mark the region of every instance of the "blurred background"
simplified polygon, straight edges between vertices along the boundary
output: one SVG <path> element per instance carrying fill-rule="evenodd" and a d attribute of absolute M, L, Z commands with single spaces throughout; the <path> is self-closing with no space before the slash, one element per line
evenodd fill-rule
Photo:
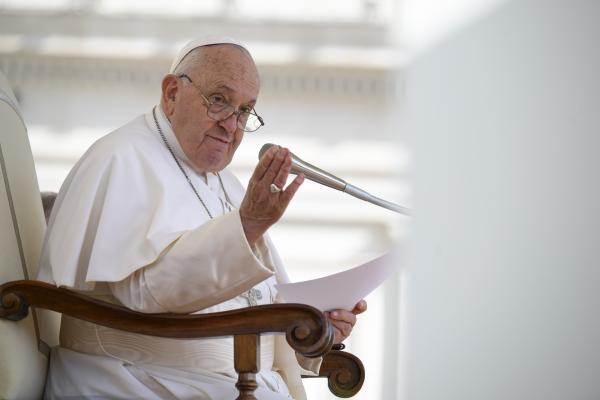
<path fill-rule="evenodd" d="M 403 141 L 398 119 L 403 89 L 402 71 L 407 57 L 397 32 L 400 5 L 391 0 L 350 0 L 286 2 L 278 1 L 217 0 L 167 2 L 156 0 L 0 0 L 0 69 L 6 75 L 18 99 L 28 129 L 41 191 L 58 191 L 70 168 L 94 141 L 151 108 L 159 101 L 160 83 L 177 51 L 189 40 L 209 34 L 232 36 L 247 44 L 261 73 L 261 94 L 256 108 L 267 124 L 256 134 L 247 134 L 232 163 L 233 171 L 245 184 L 258 160 L 258 152 L 263 143 L 276 143 L 290 148 L 296 155 L 380 197 L 406 205 L 410 204 L 410 152 Z M 294 281 L 315 278 L 343 270 L 385 253 L 408 233 L 408 219 L 308 181 L 293 201 L 282 221 L 270 231 Z M 369 296 L 369 308 L 347 346 L 365 362 L 368 374 L 360 399 L 394 398 L 383 391 L 394 378 L 395 358 L 384 358 L 384 352 L 396 348 L 397 289 L 394 281 Z M 306 380 L 309 399 L 328 399 L 332 397 L 323 380 Z"/>
<path fill-rule="evenodd" d="M 361 316 L 347 348 L 362 359 L 368 375 L 357 399 L 598 399 L 599 347 L 592 338 L 600 336 L 597 245 L 599 180 L 597 118 L 599 80 L 590 78 L 598 64 L 598 3 L 593 0 L 305 0 L 297 3 L 272 0 L 180 0 L 169 4 L 156 0 L 0 0 L 0 67 L 16 92 L 28 129 L 41 190 L 57 191 L 71 167 L 93 141 L 150 109 L 158 102 L 161 80 L 177 50 L 190 39 L 208 34 L 232 35 L 247 44 L 261 72 L 261 95 L 256 108 L 267 124 L 256 134 L 247 134 L 231 167 L 244 183 L 250 177 L 261 145 L 268 142 L 287 146 L 300 157 L 376 195 L 415 209 L 415 221 L 307 181 L 271 234 L 294 280 L 312 279 L 352 267 L 409 241 L 410 254 L 399 273 L 368 297 L 369 311 Z M 309 399 L 332 399 L 323 381 L 305 380 Z"/>

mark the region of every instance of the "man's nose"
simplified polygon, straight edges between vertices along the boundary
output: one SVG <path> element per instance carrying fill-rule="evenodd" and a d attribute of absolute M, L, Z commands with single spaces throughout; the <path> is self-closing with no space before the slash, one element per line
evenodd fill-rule
<path fill-rule="evenodd" d="M 220 121 L 219 124 L 229 133 L 234 134 L 237 129 L 237 122 L 238 116 L 236 113 L 232 113 L 230 116 Z"/>

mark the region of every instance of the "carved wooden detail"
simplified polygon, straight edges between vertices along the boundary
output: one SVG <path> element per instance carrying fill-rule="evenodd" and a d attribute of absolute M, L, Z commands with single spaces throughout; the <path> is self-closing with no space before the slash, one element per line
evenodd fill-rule
<path fill-rule="evenodd" d="M 327 377 L 330 390 L 339 397 L 350 397 L 359 391 L 364 379 L 364 369 L 359 359 L 348 353 L 337 351 L 329 351 L 333 342 L 333 332 L 331 323 L 318 309 L 302 304 L 273 304 L 209 314 L 146 314 L 91 298 L 79 293 L 43 282 L 30 280 L 18 280 L 0 285 L 0 318 L 17 321 L 26 317 L 30 307 L 38 307 L 58 312 L 93 323 L 130 332 L 154 336 L 186 339 L 207 337 L 234 336 L 235 367 L 239 374 L 238 387 L 241 399 L 255 399 L 253 393 L 256 388 L 255 374 L 259 371 L 259 334 L 269 332 L 285 332 L 287 341 L 295 351 L 308 357 L 324 356 L 319 376 Z"/>
<path fill-rule="evenodd" d="M 116 329 L 153 336 L 190 339 L 195 338 L 251 334 L 258 334 L 262 332 L 285 332 L 288 343 L 298 352 L 308 357 L 317 357 L 327 352 L 333 340 L 333 333 L 331 323 L 320 311 L 310 306 L 299 304 L 273 304 L 208 314 L 148 314 L 132 311 L 126 308 L 100 301 L 64 288 L 58 288 L 44 282 L 29 280 L 20 280 L 6 283 L 0 286 L 0 296 L 1 302 L 0 317 L 15 320 L 24 318 L 30 306 L 52 310 L 86 321 Z"/>
<path fill-rule="evenodd" d="M 346 398 L 354 396 L 361 388 L 364 382 L 365 373 L 363 365 L 359 358 L 350 353 L 342 351 L 332 350 L 324 356 L 320 369 L 318 377 L 327 377 L 330 391 L 335 395 L 339 397 Z M 311 378 L 315 376 L 302 376 L 305 378 Z"/>

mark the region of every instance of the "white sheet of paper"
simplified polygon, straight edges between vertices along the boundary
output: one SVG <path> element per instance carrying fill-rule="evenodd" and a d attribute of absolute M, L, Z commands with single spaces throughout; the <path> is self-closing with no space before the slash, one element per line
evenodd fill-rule
<path fill-rule="evenodd" d="M 322 311 L 338 309 L 352 310 L 358 301 L 366 296 L 381 284 L 397 270 L 398 261 L 397 252 L 391 252 L 354 268 L 318 279 L 300 282 L 284 284 L 277 284 L 275 287 L 285 302 L 308 304 Z"/>

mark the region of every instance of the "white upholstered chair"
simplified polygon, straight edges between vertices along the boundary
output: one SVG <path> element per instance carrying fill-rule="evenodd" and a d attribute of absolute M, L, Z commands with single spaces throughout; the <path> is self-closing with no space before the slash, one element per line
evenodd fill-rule
<path fill-rule="evenodd" d="M 6 81 L 4 75 L 0 72 L 0 283 L 23 279 L 34 279 L 46 225 L 32 156 L 24 122 L 19 112 L 16 100 Z M 58 343 L 59 314 L 44 310 L 36 310 L 20 321 L 0 320 L 0 399 L 29 399 L 40 398 L 45 383 L 47 359 L 50 346 Z"/>

